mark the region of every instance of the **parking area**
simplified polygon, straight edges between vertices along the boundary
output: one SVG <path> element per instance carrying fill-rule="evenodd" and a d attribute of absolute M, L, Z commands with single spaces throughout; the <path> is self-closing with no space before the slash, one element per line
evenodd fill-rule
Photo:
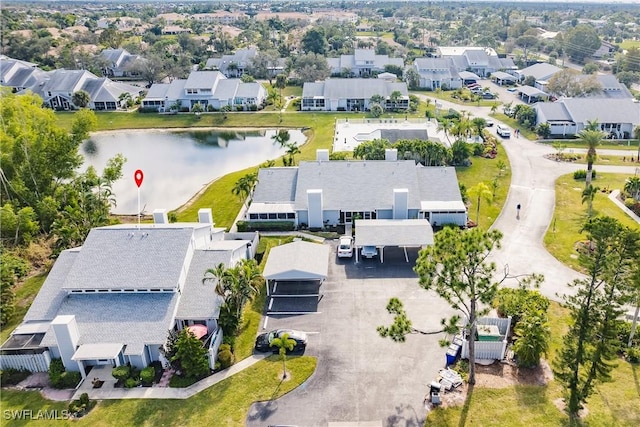
<path fill-rule="evenodd" d="M 422 290 L 412 269 L 418 254 L 417 249 L 408 249 L 409 263 L 402 248 L 386 248 L 384 264 L 377 259 L 368 259 L 355 263 L 355 259 L 338 259 L 336 255 L 336 242 L 330 242 L 331 248 L 328 277 L 318 289 L 317 309 L 307 314 L 285 314 L 271 313 L 263 321 L 264 331 L 279 328 L 287 328 L 305 331 L 309 336 L 306 354 L 318 357 L 317 370 L 308 381 L 299 388 L 270 404 L 258 402 L 252 406 L 247 421 L 248 426 L 284 425 L 307 426 L 326 426 L 333 422 L 365 422 L 374 421 L 386 426 L 422 425 L 426 416 L 423 401 L 428 385 L 445 363 L 445 350 L 437 344 L 442 335 L 409 335 L 405 343 L 396 343 L 379 337 L 376 326 L 391 324 L 393 318 L 385 309 L 390 298 L 397 297 L 402 300 L 415 328 L 427 331 L 439 330 L 440 319 L 453 313 L 449 306 L 434 293 Z"/>
<path fill-rule="evenodd" d="M 273 284 L 267 302 L 267 316 L 282 314 L 312 313 L 317 311 L 318 303 L 320 296 L 321 281 L 281 281 Z"/>

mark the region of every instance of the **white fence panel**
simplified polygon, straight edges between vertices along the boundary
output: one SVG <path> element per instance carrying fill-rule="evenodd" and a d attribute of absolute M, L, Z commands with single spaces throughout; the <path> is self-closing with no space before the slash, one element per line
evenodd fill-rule
<path fill-rule="evenodd" d="M 215 364 L 217 360 L 217 356 L 219 348 L 222 343 L 223 339 L 223 333 L 221 328 L 218 328 L 216 332 L 215 332 L 208 350 L 209 364 L 211 370 L 215 369 Z"/>
<path fill-rule="evenodd" d="M 6 369 L 11 368 L 20 370 L 25 369 L 31 372 L 47 372 L 48 370 L 51 359 L 49 353 L 46 349 L 43 353 L 35 354 L 8 354 L 0 355 L 0 369 Z"/>
<path fill-rule="evenodd" d="M 505 354 L 507 345 L 507 340 L 497 342 L 481 341 L 475 341 L 475 356 L 476 360 L 486 359 L 491 360 L 502 360 Z M 469 343 L 465 340 L 462 347 L 461 356 L 464 359 L 468 359 L 469 355 Z"/>

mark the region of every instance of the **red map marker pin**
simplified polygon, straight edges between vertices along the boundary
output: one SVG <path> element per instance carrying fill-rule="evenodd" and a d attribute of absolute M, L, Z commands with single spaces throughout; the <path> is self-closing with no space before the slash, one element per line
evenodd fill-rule
<path fill-rule="evenodd" d="M 143 181 L 144 175 L 142 171 L 142 170 L 139 169 L 135 171 L 134 175 L 134 179 L 136 184 L 138 188 L 140 187 Z"/>

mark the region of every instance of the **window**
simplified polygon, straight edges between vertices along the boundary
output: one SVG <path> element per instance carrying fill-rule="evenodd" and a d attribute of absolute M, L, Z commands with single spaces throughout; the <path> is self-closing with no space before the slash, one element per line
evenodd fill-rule
<path fill-rule="evenodd" d="M 258 218 L 258 214 L 250 214 L 249 216 L 250 220 L 257 220 Z"/>
<path fill-rule="evenodd" d="M 287 219 L 295 219 L 295 214 L 293 213 L 287 213 Z"/>
<path fill-rule="evenodd" d="M 268 219 L 277 219 L 277 217 L 276 213 L 269 213 L 268 215 Z"/>
<path fill-rule="evenodd" d="M 197 94 L 198 92 L 198 90 L 196 89 L 186 89 L 186 93 L 189 94 Z"/>
<path fill-rule="evenodd" d="M 259 213 L 259 218 L 262 219 L 268 219 L 268 215 L 265 213 L 261 213 L 260 215 Z"/>
<path fill-rule="evenodd" d="M 277 219 L 285 219 L 287 218 L 287 214 L 285 213 L 278 213 L 277 215 Z"/>

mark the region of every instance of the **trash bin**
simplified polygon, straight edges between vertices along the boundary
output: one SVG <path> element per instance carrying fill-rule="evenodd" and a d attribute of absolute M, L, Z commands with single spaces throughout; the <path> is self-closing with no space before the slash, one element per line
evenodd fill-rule
<path fill-rule="evenodd" d="M 458 355 L 459 357 L 461 347 L 459 345 L 455 344 L 451 344 L 448 349 L 446 353 L 446 366 L 448 366 L 453 364 L 457 361 Z"/>

